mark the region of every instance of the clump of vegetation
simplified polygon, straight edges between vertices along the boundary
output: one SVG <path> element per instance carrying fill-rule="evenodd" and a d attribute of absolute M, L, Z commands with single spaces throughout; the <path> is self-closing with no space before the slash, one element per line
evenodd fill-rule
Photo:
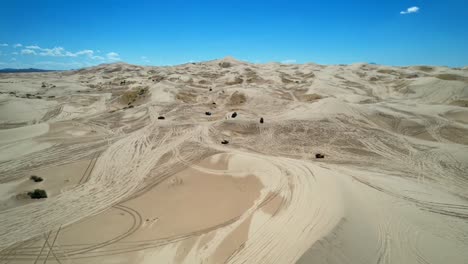
<path fill-rule="evenodd" d="M 34 191 L 30 192 L 27 193 L 28 197 L 29 195 L 31 199 L 41 199 L 46 198 L 48 197 L 46 191 L 41 189 L 35 189 Z"/>
<path fill-rule="evenodd" d="M 322 99 L 322 96 L 318 94 L 314 94 L 316 93 L 312 94 L 305 94 L 299 97 L 300 101 L 305 102 L 312 102 L 317 100 Z"/>
<path fill-rule="evenodd" d="M 434 70 L 432 67 L 424 66 L 417 66 L 416 69 L 426 72 L 430 72 Z"/>
<path fill-rule="evenodd" d="M 127 92 L 126 92 L 121 95 L 121 99 L 122 103 L 128 104 L 129 102 L 133 102 L 137 99 L 138 93 L 135 91 L 129 91 Z"/>
<path fill-rule="evenodd" d="M 379 73 L 386 74 L 396 75 L 400 75 L 399 74 L 397 71 L 390 69 L 380 69 L 376 71 Z"/>
<path fill-rule="evenodd" d="M 196 101 L 197 96 L 195 92 L 189 91 L 180 91 L 180 92 L 176 94 L 176 99 L 181 101 L 185 103 L 195 103 Z"/>
<path fill-rule="evenodd" d="M 318 159 L 323 159 L 325 156 L 322 154 L 318 153 L 314 156 Z"/>
<path fill-rule="evenodd" d="M 143 95 L 147 93 L 149 89 L 148 87 L 144 87 L 146 88 L 142 88 L 138 91 L 138 95 L 142 96 Z"/>
<path fill-rule="evenodd" d="M 226 82 L 225 84 L 228 85 L 233 85 L 242 84 L 244 80 L 243 79 L 239 77 L 235 77 L 234 79 Z"/>
<path fill-rule="evenodd" d="M 463 81 L 464 79 L 464 77 L 459 75 L 451 74 L 439 74 L 435 76 L 437 78 L 443 80 L 456 80 Z"/>
<path fill-rule="evenodd" d="M 228 103 L 230 105 L 235 105 L 244 104 L 247 100 L 247 99 L 246 95 L 240 92 L 236 91 L 230 97 Z"/>
<path fill-rule="evenodd" d="M 226 61 L 223 61 L 219 63 L 219 66 L 222 68 L 228 68 L 232 66 L 232 65 L 231 63 Z"/>
<path fill-rule="evenodd" d="M 33 175 L 29 178 L 35 182 L 42 182 L 43 180 L 43 178 L 35 175 Z"/>

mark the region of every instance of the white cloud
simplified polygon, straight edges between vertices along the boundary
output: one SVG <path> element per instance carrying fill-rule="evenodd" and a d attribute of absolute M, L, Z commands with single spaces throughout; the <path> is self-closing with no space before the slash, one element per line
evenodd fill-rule
<path fill-rule="evenodd" d="M 71 68 L 84 67 L 96 65 L 96 63 L 111 62 L 120 61 L 121 59 L 119 54 L 115 52 L 103 53 L 89 49 L 80 50 L 75 52 L 69 51 L 62 47 L 44 48 L 37 45 L 24 45 L 17 43 L 19 44 L 9 45 L 18 49 L 8 54 L 12 56 L 9 60 L 9 64 L 21 65 L 23 66 L 34 67 L 35 64 L 23 64 L 22 61 L 27 56 L 37 56 L 35 63 L 42 64 L 49 67 L 60 68 Z M 50 60 L 39 61 L 41 57 L 44 58 L 50 58 Z M 76 60 L 72 62 L 65 62 L 70 59 Z M 0 55 L 6 55 L 5 53 L 1 54 Z M 19 57 L 18 55 L 24 55 Z"/>
<path fill-rule="evenodd" d="M 30 46 L 26 46 L 27 49 L 42 49 L 38 46 L 36 45 L 32 45 Z"/>
<path fill-rule="evenodd" d="M 420 12 L 419 11 L 420 8 L 416 6 L 413 7 L 407 8 L 407 10 L 403 11 L 400 12 L 400 14 L 404 15 L 414 13 Z"/>
<path fill-rule="evenodd" d="M 148 63 L 151 61 L 145 56 L 141 56 L 140 58 L 143 62 Z"/>
<path fill-rule="evenodd" d="M 107 59 L 111 60 L 112 61 L 116 61 L 120 60 L 119 54 L 115 52 L 110 52 L 108 53 L 107 54 Z"/>
<path fill-rule="evenodd" d="M 3 44 L 0 44 L 1 47 L 7 47 L 9 45 L 5 43 L 1 43 Z"/>
<path fill-rule="evenodd" d="M 104 58 L 100 56 L 96 56 L 94 55 L 94 51 L 89 49 L 83 50 L 76 52 L 72 52 L 68 51 L 62 47 L 46 48 L 42 48 L 36 45 L 31 45 L 33 46 L 26 46 L 27 50 L 25 54 L 38 55 L 42 56 L 57 57 L 72 57 L 85 56 L 91 59 L 102 60 L 104 60 Z M 38 51 L 36 52 L 31 52 L 31 50 L 34 51 Z"/>
<path fill-rule="evenodd" d="M 74 54 L 77 55 L 86 55 L 90 57 L 92 57 L 94 55 L 94 51 L 92 50 L 81 50 L 83 51 L 79 51 Z"/>
<path fill-rule="evenodd" d="M 297 62 L 295 59 L 287 59 L 280 62 L 283 64 L 293 64 Z"/>
<path fill-rule="evenodd" d="M 47 49 L 39 49 L 42 51 L 38 54 L 42 56 L 46 56 L 61 57 L 66 56 L 65 53 L 66 52 L 64 48 L 62 47 L 55 47 L 51 49 L 45 48 Z"/>
<path fill-rule="evenodd" d="M 30 49 L 23 49 L 22 51 L 21 49 L 21 54 L 24 55 L 36 55 L 36 52 L 34 50 Z"/>

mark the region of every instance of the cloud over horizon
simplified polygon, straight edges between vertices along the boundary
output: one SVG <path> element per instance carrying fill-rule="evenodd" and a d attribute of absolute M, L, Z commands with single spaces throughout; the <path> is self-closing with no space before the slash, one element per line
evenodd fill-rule
<path fill-rule="evenodd" d="M 414 7 L 410 7 L 405 10 L 400 12 L 400 14 L 404 15 L 408 14 L 415 13 L 419 12 L 420 8 L 416 6 L 412 6 Z"/>
<path fill-rule="evenodd" d="M 71 52 L 62 47 L 46 48 L 41 48 L 40 46 L 36 45 L 30 45 L 25 47 L 25 49 L 22 49 L 21 52 L 22 55 L 34 55 L 54 57 L 73 57 L 84 56 L 90 59 L 97 60 L 104 60 L 104 57 L 100 56 L 94 55 L 95 52 L 93 50 L 87 49 L 75 52 Z M 118 58 L 118 53 L 117 56 Z"/>
<path fill-rule="evenodd" d="M 36 52 L 34 50 L 30 49 L 23 49 L 22 51 L 21 49 L 21 54 L 24 55 L 36 55 Z"/>
<path fill-rule="evenodd" d="M 283 64 L 295 64 L 297 61 L 294 59 L 287 59 L 280 62 Z"/>
<path fill-rule="evenodd" d="M 107 58 L 112 61 L 116 61 L 120 60 L 120 57 L 118 53 L 114 52 L 110 52 L 108 53 L 107 54 Z"/>
<path fill-rule="evenodd" d="M 44 66 L 48 68 L 61 69 L 87 67 L 103 63 L 110 63 L 120 61 L 122 60 L 119 53 L 112 51 L 106 53 L 102 53 L 98 50 L 86 49 L 75 51 L 71 51 L 61 46 L 51 47 L 42 47 L 36 44 L 30 45 L 25 45 L 20 43 L 14 44 L 0 44 L 0 47 L 10 47 L 15 49 L 7 53 L 2 51 L 1 55 L 4 57 L 8 56 L 4 61 L 1 67 L 22 68 L 26 68 L 38 66 Z"/>

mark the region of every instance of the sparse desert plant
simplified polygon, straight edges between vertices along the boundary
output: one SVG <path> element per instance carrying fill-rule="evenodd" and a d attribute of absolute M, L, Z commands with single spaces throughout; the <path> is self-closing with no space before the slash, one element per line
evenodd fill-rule
<path fill-rule="evenodd" d="M 43 180 L 43 178 L 35 175 L 33 175 L 29 178 L 35 182 L 42 182 Z"/>
<path fill-rule="evenodd" d="M 416 69 L 426 72 L 430 72 L 434 70 L 432 67 L 426 66 L 416 66 Z"/>
<path fill-rule="evenodd" d="M 148 87 L 144 88 L 141 88 L 138 93 L 138 95 L 143 95 L 148 91 Z"/>
<path fill-rule="evenodd" d="M 247 99 L 246 95 L 240 92 L 236 91 L 231 95 L 229 99 L 228 104 L 232 105 L 236 105 L 245 103 L 247 100 Z"/>
<path fill-rule="evenodd" d="M 229 81 L 226 82 L 226 85 L 231 85 L 242 84 L 244 80 L 240 77 L 235 77 L 233 80 Z"/>
<path fill-rule="evenodd" d="M 381 69 L 377 70 L 378 73 L 387 74 L 396 75 L 400 74 L 397 71 L 389 69 Z"/>
<path fill-rule="evenodd" d="M 439 74 L 435 76 L 437 78 L 443 80 L 458 80 L 463 81 L 464 79 L 464 77 L 459 75 L 451 74 Z"/>
<path fill-rule="evenodd" d="M 228 68 L 232 66 L 233 65 L 229 62 L 225 61 L 221 62 L 220 61 L 219 66 L 222 68 Z"/>
<path fill-rule="evenodd" d="M 299 97 L 300 101 L 306 102 L 310 102 L 318 100 L 322 98 L 322 96 L 318 94 L 314 93 L 312 94 L 305 94 Z"/>
<path fill-rule="evenodd" d="M 34 189 L 36 190 L 27 193 L 28 196 L 32 199 L 41 199 L 46 198 L 48 197 L 46 191 L 41 189 Z"/>
<path fill-rule="evenodd" d="M 176 99 L 181 101 L 185 103 L 195 103 L 196 101 L 197 96 L 196 93 L 188 91 L 180 91 L 180 92 L 176 94 Z"/>
<path fill-rule="evenodd" d="M 121 96 L 121 102 L 125 104 L 128 104 L 130 102 L 134 102 L 136 99 L 138 95 L 139 94 L 135 91 L 127 91 L 129 92 L 124 92 Z"/>
<path fill-rule="evenodd" d="M 318 153 L 314 155 L 316 156 L 315 157 L 318 159 L 323 159 L 325 156 L 322 154 Z"/>

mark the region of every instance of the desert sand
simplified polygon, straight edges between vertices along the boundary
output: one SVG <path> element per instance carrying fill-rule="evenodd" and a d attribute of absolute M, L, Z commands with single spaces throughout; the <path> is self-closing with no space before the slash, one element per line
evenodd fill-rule
<path fill-rule="evenodd" d="M 363 63 L 350 65 L 282 64 L 278 63 L 252 64 L 228 57 L 223 59 L 168 67 L 147 67 L 118 63 L 62 72 L 0 74 L 0 263 L 271 263 L 441 263 L 468 264 L 468 69 L 428 66 L 394 67 Z M 26 193 L 35 189 L 47 190 L 48 199 L 30 199 Z M 30 181 L 30 175 L 42 176 L 43 182 Z M 316 159 L 317 153 L 325 155 L 323 159 Z"/>

